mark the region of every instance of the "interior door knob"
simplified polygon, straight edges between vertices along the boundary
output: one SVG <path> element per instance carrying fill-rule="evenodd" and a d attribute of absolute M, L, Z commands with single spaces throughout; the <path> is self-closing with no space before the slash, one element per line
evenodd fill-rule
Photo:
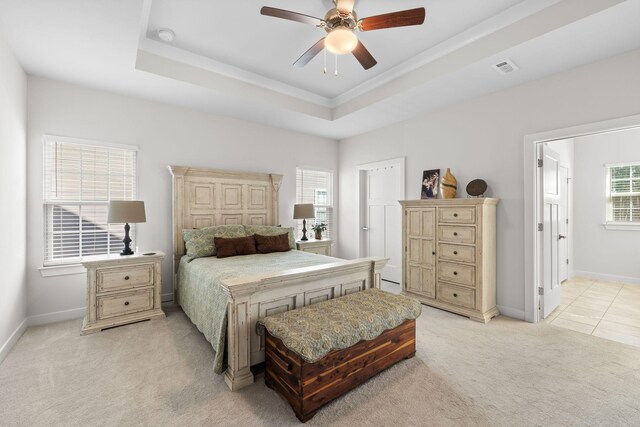
<path fill-rule="evenodd" d="M 564 235 L 558 235 L 558 240 L 565 239 L 566 239 L 566 236 Z"/>
<path fill-rule="evenodd" d="M 369 227 L 367 226 L 363 226 L 362 229 L 364 231 L 368 231 L 369 229 Z"/>

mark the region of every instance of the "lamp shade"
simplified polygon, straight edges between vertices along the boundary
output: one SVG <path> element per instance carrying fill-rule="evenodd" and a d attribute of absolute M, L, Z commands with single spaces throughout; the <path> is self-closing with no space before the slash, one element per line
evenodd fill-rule
<path fill-rule="evenodd" d="M 294 207 L 293 219 L 306 219 L 315 218 L 315 212 L 313 204 L 295 204 Z"/>
<path fill-rule="evenodd" d="M 110 223 L 142 223 L 146 222 L 145 208 L 143 201 L 109 201 L 108 217 L 107 222 Z"/>

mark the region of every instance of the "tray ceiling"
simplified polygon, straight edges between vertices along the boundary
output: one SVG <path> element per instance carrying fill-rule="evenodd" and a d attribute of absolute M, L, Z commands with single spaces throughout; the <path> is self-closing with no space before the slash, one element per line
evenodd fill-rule
<path fill-rule="evenodd" d="M 640 48 L 640 0 L 400 0 L 393 2 L 358 0 L 355 8 L 361 17 L 424 6 L 428 14 L 424 25 L 360 33 L 363 42 L 379 62 L 377 66 L 365 72 L 352 56 L 339 57 L 339 77 L 322 74 L 322 53 L 301 70 L 291 65 L 303 52 L 325 34 L 315 27 L 259 15 L 260 6 L 266 5 L 322 17 L 331 4 L 328 0 L 295 1 L 291 0 L 247 0 L 222 2 L 207 0 L 123 0 L 97 1 L 75 0 L 0 0 L 0 33 L 29 74 L 59 80 L 336 139 L 359 134 L 447 105 L 544 77 L 577 66 Z M 504 59 L 512 59 L 521 69 L 508 75 L 500 75 L 491 66 Z M 159 27 L 171 28 L 177 36 L 172 44 L 160 41 L 156 34 Z M 327 68 L 334 69 L 331 54 Z"/>

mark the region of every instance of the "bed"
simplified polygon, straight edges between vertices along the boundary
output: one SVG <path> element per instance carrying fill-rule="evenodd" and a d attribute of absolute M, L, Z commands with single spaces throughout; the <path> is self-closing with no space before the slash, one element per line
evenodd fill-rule
<path fill-rule="evenodd" d="M 251 367 L 264 361 L 264 339 L 256 333 L 255 326 L 258 320 L 266 316 L 373 287 L 380 288 L 380 271 L 388 260 L 378 257 L 344 260 L 293 250 L 288 252 L 250 255 L 219 259 L 214 257 L 200 258 L 187 262 L 182 234 L 183 230 L 221 225 L 279 225 L 278 192 L 282 179 L 282 175 L 238 172 L 176 166 L 168 166 L 172 176 L 173 198 L 173 226 L 174 300 L 178 302 L 194 324 L 200 329 L 215 350 L 214 371 L 225 374 L 225 381 L 232 390 L 237 390 L 254 382 Z"/>

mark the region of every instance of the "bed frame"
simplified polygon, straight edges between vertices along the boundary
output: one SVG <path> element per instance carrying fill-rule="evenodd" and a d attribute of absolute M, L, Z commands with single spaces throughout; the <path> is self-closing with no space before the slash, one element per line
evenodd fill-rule
<path fill-rule="evenodd" d="M 373 287 L 380 288 L 380 272 L 387 262 L 385 258 L 374 257 L 352 260 L 346 260 L 328 264 L 236 278 L 225 281 L 222 286 L 228 298 L 227 367 L 225 382 L 234 391 L 253 383 L 254 378 L 250 368 L 264 361 L 265 338 L 257 334 L 255 326 L 260 318 Z M 173 201 L 173 233 L 174 297 L 177 296 L 177 270 L 180 259 L 185 253 L 182 230 L 227 224 L 279 225 L 279 202 L 278 193 L 282 180 L 282 175 L 274 174 L 236 172 L 212 169 L 168 166 L 172 175 Z"/>

